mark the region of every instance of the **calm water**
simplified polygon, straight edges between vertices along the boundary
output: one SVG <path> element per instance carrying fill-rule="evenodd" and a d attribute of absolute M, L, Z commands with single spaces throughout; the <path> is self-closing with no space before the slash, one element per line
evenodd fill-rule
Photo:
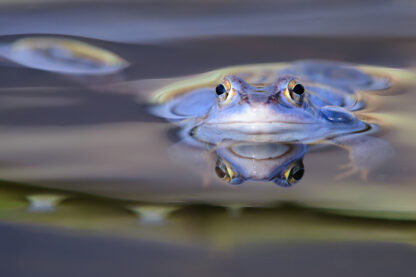
<path fill-rule="evenodd" d="M 129 8 L 122 5 L 112 12 L 110 6 L 91 13 L 91 6 L 73 6 L 63 20 L 68 20 L 80 10 L 98 19 L 107 16 L 119 24 L 88 25 L 83 29 L 67 22 L 62 29 L 44 24 L 41 18 L 49 9 L 35 12 L 29 17 L 25 9 L 13 8 L 2 18 L 11 23 L 23 18 L 20 24 L 11 24 L 0 39 L 2 46 L 28 36 L 18 33 L 47 33 L 79 40 L 113 52 L 131 64 L 120 73 L 99 77 L 71 76 L 22 67 L 3 59 L 0 68 L 0 204 L 0 240 L 5 247 L 0 253 L 5 267 L 4 276 L 57 276 L 94 276 L 98 274 L 103 276 L 153 274 L 178 276 L 203 271 L 202 276 L 247 276 L 260 272 L 296 276 L 307 273 L 314 275 L 337 274 L 342 276 L 382 274 L 410 274 L 416 252 L 412 244 L 416 239 L 416 192 L 415 175 L 416 169 L 415 118 L 416 84 L 413 80 L 416 58 L 414 33 L 403 27 L 399 35 L 390 29 L 412 23 L 412 4 L 405 1 L 390 8 L 393 25 L 381 31 L 377 20 L 363 16 L 359 19 L 369 30 L 362 30 L 354 25 L 357 3 L 342 8 L 318 4 L 349 22 L 348 28 L 337 25 L 320 29 L 312 24 L 307 32 L 283 32 L 284 28 L 262 28 L 266 23 L 251 24 L 264 13 L 271 23 L 275 13 L 261 9 L 250 15 L 250 5 L 238 7 L 236 17 L 251 28 L 238 32 L 233 18 L 226 20 L 220 16 L 231 9 L 231 4 L 218 14 L 208 13 L 210 6 L 181 8 L 179 15 L 150 5 L 142 8 L 155 16 L 155 20 L 139 17 L 124 18 Z M 302 155 L 305 171 L 303 178 L 291 188 L 280 187 L 273 183 L 248 181 L 238 186 L 226 184 L 216 176 L 212 160 L 198 150 L 179 147 L 178 127 L 148 113 L 149 100 L 157 89 L 204 72 L 233 65 L 285 62 L 308 58 L 340 61 L 386 67 L 406 70 L 406 78 L 397 80 L 388 94 L 382 91 L 369 94 L 366 100 L 368 104 L 362 113 L 378 120 L 381 130 L 374 135 L 390 144 L 395 153 L 369 173 L 365 180 L 358 173 L 339 179 L 349 161 L 347 150 L 335 146 L 313 149 Z M 141 28 L 137 33 L 124 31 L 143 20 L 153 29 L 152 35 Z M 185 33 L 181 28 L 190 20 L 192 13 L 199 21 Z M 320 16 L 317 8 L 302 19 L 306 22 Z M 62 9 L 52 7 L 49 12 L 52 19 L 61 15 Z M 363 4 L 362 14 L 371 14 L 371 4 Z M 377 6 L 374 13 L 381 16 L 389 11 Z M 227 24 L 225 30 L 214 25 L 215 20 Z M 296 5 L 284 4 L 288 10 L 295 10 Z M 324 16 L 324 22 L 332 22 L 332 16 Z"/>

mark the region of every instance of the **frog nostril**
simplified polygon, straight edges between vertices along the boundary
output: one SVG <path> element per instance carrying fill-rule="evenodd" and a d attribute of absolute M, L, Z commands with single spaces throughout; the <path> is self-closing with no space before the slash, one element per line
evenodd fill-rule
<path fill-rule="evenodd" d="M 269 96 L 267 104 L 268 103 L 277 103 L 279 102 L 279 98 L 277 94 L 276 94 Z"/>

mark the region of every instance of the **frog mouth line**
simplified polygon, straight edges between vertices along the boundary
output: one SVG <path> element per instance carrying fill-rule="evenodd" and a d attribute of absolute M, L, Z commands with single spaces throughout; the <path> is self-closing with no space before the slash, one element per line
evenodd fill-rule
<path fill-rule="evenodd" d="M 230 130 L 228 131 L 233 131 L 245 136 L 252 137 L 256 137 L 257 138 L 261 136 L 265 136 L 267 137 L 269 136 L 278 134 L 279 133 L 275 130 L 264 131 L 254 130 L 244 130 L 238 129 L 240 130 Z M 203 124 L 205 125 L 200 125 L 193 127 L 189 133 L 191 137 L 197 138 L 198 141 L 203 142 L 207 144 L 209 144 L 216 145 L 202 139 L 198 139 L 197 133 L 200 128 L 204 128 L 208 124 Z M 280 143 L 292 143 L 298 140 L 286 140 L 284 141 L 280 141 Z M 215 128 L 215 125 L 211 125 L 214 126 Z"/>
<path fill-rule="evenodd" d="M 254 122 L 244 121 L 231 121 L 233 122 L 228 122 L 210 123 L 206 123 L 203 125 L 208 125 L 212 126 L 219 125 L 239 125 L 237 124 L 244 125 L 254 125 L 252 126 L 267 124 L 286 124 L 290 125 L 294 124 L 299 125 L 310 125 L 317 124 L 319 123 L 311 122 L 303 122 L 283 121 L 258 121 Z"/>

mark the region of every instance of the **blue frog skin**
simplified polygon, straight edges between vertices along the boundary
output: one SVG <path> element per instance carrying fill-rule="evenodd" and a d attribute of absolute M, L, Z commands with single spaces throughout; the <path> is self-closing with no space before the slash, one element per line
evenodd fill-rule
<path fill-rule="evenodd" d="M 270 181 L 282 187 L 289 187 L 301 180 L 304 174 L 305 170 L 303 162 L 303 158 L 307 150 L 306 145 L 302 144 L 264 143 L 231 142 L 216 148 L 214 158 L 216 158 L 214 169 L 217 176 L 226 182 L 232 184 L 241 184 L 247 181 Z"/>

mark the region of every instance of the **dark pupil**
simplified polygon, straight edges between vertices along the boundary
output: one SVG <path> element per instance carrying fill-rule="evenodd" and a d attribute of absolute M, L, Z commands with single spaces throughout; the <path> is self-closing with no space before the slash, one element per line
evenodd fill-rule
<path fill-rule="evenodd" d="M 304 169 L 302 168 L 294 168 L 293 170 L 292 168 L 291 174 L 290 172 L 291 177 L 297 181 L 298 181 L 303 177 L 304 173 Z"/>
<path fill-rule="evenodd" d="M 299 95 L 303 94 L 304 92 L 304 87 L 300 84 L 296 84 L 293 89 L 293 92 Z"/>
<path fill-rule="evenodd" d="M 215 171 L 218 177 L 222 179 L 226 176 L 226 174 L 223 169 L 218 166 L 216 166 L 215 169 Z"/>
<path fill-rule="evenodd" d="M 221 95 L 225 93 L 226 91 L 226 89 L 224 85 L 223 84 L 219 84 L 216 88 L 216 93 L 217 95 Z"/>

